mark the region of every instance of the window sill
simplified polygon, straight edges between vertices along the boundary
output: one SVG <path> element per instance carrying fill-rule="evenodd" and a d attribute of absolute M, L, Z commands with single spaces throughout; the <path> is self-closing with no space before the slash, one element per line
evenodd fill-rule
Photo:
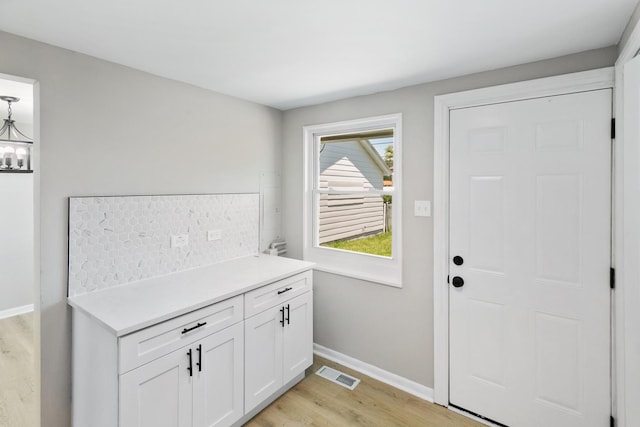
<path fill-rule="evenodd" d="M 366 281 L 377 284 L 399 288 L 402 288 L 402 276 L 401 263 L 398 258 L 389 258 L 331 249 L 319 248 L 308 248 L 304 251 L 303 260 L 315 263 L 314 269 L 320 271 Z"/>
<path fill-rule="evenodd" d="M 345 271 L 341 269 L 333 267 L 329 267 L 316 264 L 313 268 L 314 270 L 333 274 L 351 278 L 365 281 L 373 283 L 392 287 L 397 288 L 403 288 L 401 281 L 392 281 L 380 280 L 380 277 L 363 273 L 358 273 L 349 271 Z"/>

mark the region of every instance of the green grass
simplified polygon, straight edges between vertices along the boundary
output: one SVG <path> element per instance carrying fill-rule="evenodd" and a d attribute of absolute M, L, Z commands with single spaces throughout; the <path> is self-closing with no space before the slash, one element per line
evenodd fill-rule
<path fill-rule="evenodd" d="M 377 255 L 391 257 L 392 253 L 392 233 L 390 232 L 354 240 L 323 243 L 321 246 L 328 247 L 350 251 Z"/>

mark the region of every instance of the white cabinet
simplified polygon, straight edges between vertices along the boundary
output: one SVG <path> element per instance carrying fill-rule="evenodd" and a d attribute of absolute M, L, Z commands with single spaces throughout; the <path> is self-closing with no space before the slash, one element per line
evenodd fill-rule
<path fill-rule="evenodd" d="M 119 338 L 119 373 L 124 373 L 138 366 L 156 359 L 173 351 L 186 346 L 214 333 L 243 320 L 243 296 L 239 295 L 228 299 L 140 330 Z"/>
<path fill-rule="evenodd" d="M 191 271 L 137 285 L 133 285 L 70 299 L 73 311 L 73 425 L 97 427 L 224 427 L 240 425 L 302 378 L 306 368 L 312 365 L 312 280 L 311 263 L 268 257 L 248 259 L 199 271 Z M 178 286 L 181 277 L 185 279 L 185 286 Z"/>
<path fill-rule="evenodd" d="M 216 427 L 229 426 L 243 416 L 243 323 L 238 323 L 223 330 L 124 374 L 120 378 L 120 427 Z"/>
<path fill-rule="evenodd" d="M 282 298 L 277 304 L 245 320 L 245 412 L 249 412 L 275 392 L 292 380 L 312 364 L 312 293 L 307 289 L 303 294 L 290 299 Z M 310 274 L 305 279 L 310 281 Z M 273 291 L 277 294 L 278 290 Z"/>
<path fill-rule="evenodd" d="M 283 360 L 283 331 L 280 323 L 281 315 L 280 307 L 274 307 L 245 320 L 246 353 L 245 358 L 245 410 L 249 411 L 280 388 L 282 384 Z"/>
<path fill-rule="evenodd" d="M 231 425 L 244 415 L 243 394 L 244 374 L 244 345 L 243 324 L 239 323 L 206 338 L 199 345 L 198 350 L 199 363 L 197 373 L 194 366 L 194 391 L 193 396 L 194 426 L 219 427 Z"/>
<path fill-rule="evenodd" d="M 120 376 L 120 419 L 119 426 L 124 427 L 169 427 L 188 426 L 192 425 L 191 401 L 192 397 L 192 382 L 186 373 L 188 362 L 185 353 L 182 349 L 173 352 Z"/>
<path fill-rule="evenodd" d="M 287 318 L 287 322 L 283 330 L 283 383 L 287 383 L 304 370 L 312 365 L 313 361 L 313 332 L 312 293 L 308 292 L 287 302 L 286 310 Z"/>

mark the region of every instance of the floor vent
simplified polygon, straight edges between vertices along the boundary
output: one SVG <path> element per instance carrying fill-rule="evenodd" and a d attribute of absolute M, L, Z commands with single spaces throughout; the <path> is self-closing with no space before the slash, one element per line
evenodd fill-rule
<path fill-rule="evenodd" d="M 351 390 L 352 390 L 359 384 L 360 380 L 358 379 L 326 366 L 322 366 L 316 373 L 318 375 L 333 382 Z"/>

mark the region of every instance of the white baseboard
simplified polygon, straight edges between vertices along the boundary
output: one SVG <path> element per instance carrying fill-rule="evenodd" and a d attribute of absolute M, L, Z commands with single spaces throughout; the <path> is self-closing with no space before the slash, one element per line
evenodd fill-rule
<path fill-rule="evenodd" d="M 315 343 L 314 344 L 314 353 L 321 357 L 323 357 L 344 366 L 362 373 L 368 376 L 427 401 L 433 402 L 433 389 L 420 384 L 413 381 L 364 362 Z"/>
<path fill-rule="evenodd" d="M 34 304 L 30 304 L 24 306 L 12 308 L 1 311 L 0 312 L 0 319 L 2 319 L 31 312 L 34 310 Z"/>

